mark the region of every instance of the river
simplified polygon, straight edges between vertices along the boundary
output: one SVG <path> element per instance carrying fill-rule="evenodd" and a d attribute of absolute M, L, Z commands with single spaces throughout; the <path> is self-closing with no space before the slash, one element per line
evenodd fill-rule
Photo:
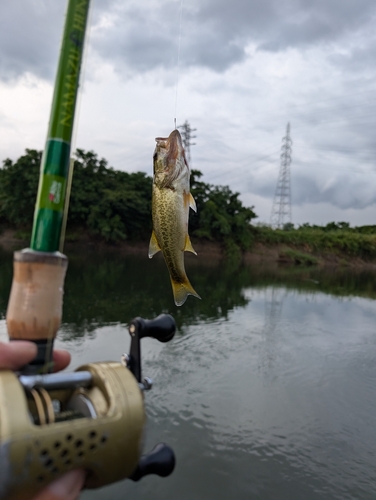
<path fill-rule="evenodd" d="M 196 500 L 252 500 L 376 499 L 376 274 L 345 268 L 337 271 L 269 266 L 239 267 L 201 258 L 187 258 L 188 276 L 203 300 L 190 297 L 180 309 L 174 306 L 167 272 L 161 259 L 86 251 L 68 253 L 70 263 L 66 281 L 63 322 L 56 344 L 72 352 L 72 368 L 89 361 L 116 360 L 129 348 L 128 321 L 135 316 L 151 318 L 163 312 L 173 314 L 179 327 L 171 343 L 162 344 L 152 339 L 142 339 L 143 373 L 154 380 L 154 387 L 146 396 L 147 428 L 146 451 L 162 440 L 173 446 L 177 459 L 176 469 L 168 479 L 149 476 L 137 483 L 124 481 L 102 489 L 84 492 L 81 499 Z M 0 336 L 5 334 L 5 313 L 12 273 L 10 253 L 0 252 Z"/>

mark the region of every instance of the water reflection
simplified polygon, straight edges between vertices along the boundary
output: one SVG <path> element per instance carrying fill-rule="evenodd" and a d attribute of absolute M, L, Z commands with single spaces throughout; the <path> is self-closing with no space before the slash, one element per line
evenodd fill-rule
<path fill-rule="evenodd" d="M 153 317 L 163 312 L 169 312 L 174 315 L 181 331 L 194 322 L 224 320 L 234 308 L 245 307 L 251 298 L 243 291 L 250 287 L 255 289 L 273 286 L 269 310 L 265 312 L 269 323 L 278 322 L 278 308 L 282 307 L 280 289 L 292 289 L 301 293 L 314 293 L 321 292 L 338 296 L 359 296 L 376 298 L 376 273 L 346 269 L 339 270 L 269 266 L 241 266 L 235 270 L 223 263 L 187 255 L 187 267 L 190 278 L 202 297 L 202 301 L 189 297 L 183 308 L 178 308 L 173 304 L 170 281 L 163 260 L 157 256 L 152 261 L 147 258 L 146 251 L 141 255 L 120 255 L 115 252 L 98 252 L 83 247 L 80 252 L 69 252 L 69 267 L 65 284 L 64 311 L 63 315 L 64 327 L 64 334 L 67 339 L 87 334 L 102 325 L 118 323 L 126 324 L 133 316 Z M 0 250 L 0 315 L 4 315 L 9 294 L 12 276 L 11 253 Z"/>

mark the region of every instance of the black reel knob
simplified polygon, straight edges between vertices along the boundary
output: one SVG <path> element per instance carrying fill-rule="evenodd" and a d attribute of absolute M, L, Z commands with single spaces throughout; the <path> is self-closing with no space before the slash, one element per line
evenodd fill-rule
<path fill-rule="evenodd" d="M 174 318 L 170 315 L 166 314 L 162 314 L 157 317 L 151 320 L 147 320 L 140 317 L 134 318 L 130 323 L 129 330 L 131 335 L 134 335 L 137 331 L 139 339 L 143 338 L 148 337 L 154 338 L 161 342 L 167 342 L 171 340 L 174 336 L 176 330 L 176 326 Z"/>
<path fill-rule="evenodd" d="M 174 470 L 176 461 L 175 459 L 175 455 L 171 447 L 170 447 L 164 443 L 159 443 L 147 454 L 141 456 L 139 463 L 136 469 L 130 477 L 134 481 L 138 481 L 143 477 L 150 474 L 155 474 L 161 477 L 168 477 Z"/>

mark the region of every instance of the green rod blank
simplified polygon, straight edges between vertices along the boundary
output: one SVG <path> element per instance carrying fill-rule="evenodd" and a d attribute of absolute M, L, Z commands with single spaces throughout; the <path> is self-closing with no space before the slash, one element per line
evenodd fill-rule
<path fill-rule="evenodd" d="M 72 134 L 83 52 L 90 0 L 69 0 L 67 11 L 53 98 L 49 125 L 45 149 L 42 157 L 38 190 L 31 241 L 31 249 L 39 251 L 52 252 L 59 251 L 67 189 L 67 182 L 69 175 Z"/>

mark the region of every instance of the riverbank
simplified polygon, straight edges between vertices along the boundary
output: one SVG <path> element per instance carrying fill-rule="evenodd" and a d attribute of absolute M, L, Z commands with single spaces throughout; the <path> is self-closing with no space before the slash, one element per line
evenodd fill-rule
<path fill-rule="evenodd" d="M 245 263 L 252 264 L 277 263 L 281 265 L 311 266 L 324 267 L 343 267 L 364 268 L 376 270 L 376 259 L 369 260 L 365 260 L 359 257 L 350 256 L 343 252 L 316 252 L 301 248 L 298 246 L 292 246 L 284 244 L 274 244 L 267 245 L 263 243 L 255 243 L 251 251 L 245 253 L 243 258 Z"/>
<path fill-rule="evenodd" d="M 376 269 L 376 259 L 370 259 L 366 260 L 356 256 L 349 255 L 345 252 L 337 250 L 331 251 L 312 251 L 308 245 L 291 245 L 284 243 L 268 243 L 256 242 L 249 251 L 244 252 L 241 257 L 242 261 L 247 264 L 272 264 L 304 266 L 333 267 L 347 267 Z M 143 253 L 147 256 L 149 241 L 130 242 L 126 241 L 113 244 L 106 243 L 105 241 L 92 238 L 86 234 L 79 235 L 68 236 L 65 246 L 65 252 L 76 250 L 82 247 L 83 251 L 102 251 L 129 254 L 139 254 Z M 227 258 L 224 246 L 216 242 L 211 242 L 192 238 L 192 243 L 198 255 L 216 262 Z M 19 233 L 11 229 L 6 229 L 0 235 L 0 247 L 7 251 L 11 251 L 28 246 L 29 239 L 20 237 Z M 186 258 L 195 258 L 188 253 Z"/>

